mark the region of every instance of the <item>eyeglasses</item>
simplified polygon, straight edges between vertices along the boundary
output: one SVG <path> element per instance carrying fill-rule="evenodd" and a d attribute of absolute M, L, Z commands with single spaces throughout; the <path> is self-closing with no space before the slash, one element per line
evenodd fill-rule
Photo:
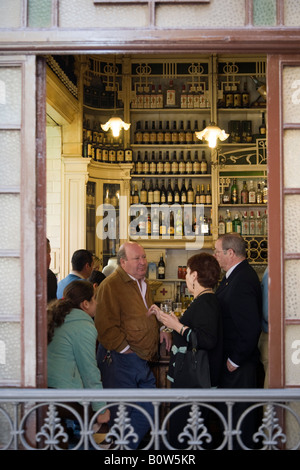
<path fill-rule="evenodd" d="M 215 248 L 214 253 L 216 255 L 218 255 L 223 252 L 224 254 L 229 250 L 225 249 L 227 250 L 216 250 Z"/>

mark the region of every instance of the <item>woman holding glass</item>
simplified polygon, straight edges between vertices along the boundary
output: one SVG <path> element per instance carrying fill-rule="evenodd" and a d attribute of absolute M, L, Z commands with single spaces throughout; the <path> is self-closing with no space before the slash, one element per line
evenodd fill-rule
<path fill-rule="evenodd" d="M 165 313 L 155 305 L 151 307 L 149 313 L 155 314 L 158 320 L 163 323 L 166 327 L 173 330 L 173 343 L 169 365 L 168 378 L 174 388 L 176 388 L 176 384 L 174 381 L 174 367 L 176 367 L 176 355 L 183 353 L 190 347 L 190 341 L 191 331 L 195 331 L 197 338 L 197 349 L 202 349 L 207 350 L 209 359 L 211 382 L 211 386 L 216 387 L 218 383 L 221 366 L 222 356 L 222 333 L 221 312 L 218 301 L 213 290 L 219 279 L 220 275 L 220 267 L 215 257 L 207 253 L 199 253 L 188 259 L 187 266 L 186 282 L 189 292 L 195 297 L 180 319 L 173 313 L 169 314 Z M 173 433 L 177 436 L 180 431 L 177 426 Z M 187 378 L 185 388 L 189 388 L 188 377 Z M 178 413 L 176 413 L 176 421 L 179 425 Z M 178 447 L 178 440 L 174 445 Z M 175 426 L 170 426 L 171 431 Z"/>

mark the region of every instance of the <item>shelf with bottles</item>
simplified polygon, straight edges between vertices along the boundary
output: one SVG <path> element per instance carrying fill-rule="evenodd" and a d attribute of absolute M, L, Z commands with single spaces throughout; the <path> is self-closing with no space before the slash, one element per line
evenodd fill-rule
<path fill-rule="evenodd" d="M 268 202 L 268 190 L 267 179 L 264 174 L 264 172 L 251 172 L 247 173 L 243 173 L 242 175 L 233 174 L 235 175 L 229 174 L 219 176 L 219 206 L 222 207 L 229 205 L 236 206 L 260 206 L 266 206 Z"/>

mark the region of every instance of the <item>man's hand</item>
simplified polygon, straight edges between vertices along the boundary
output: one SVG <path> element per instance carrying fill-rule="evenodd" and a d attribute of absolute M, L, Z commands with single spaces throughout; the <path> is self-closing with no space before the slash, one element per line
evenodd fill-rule
<path fill-rule="evenodd" d="M 170 351 L 172 344 L 172 335 L 171 333 L 164 330 L 161 330 L 160 333 L 160 342 L 161 344 L 164 340 L 166 344 L 166 350 L 169 351 Z"/>

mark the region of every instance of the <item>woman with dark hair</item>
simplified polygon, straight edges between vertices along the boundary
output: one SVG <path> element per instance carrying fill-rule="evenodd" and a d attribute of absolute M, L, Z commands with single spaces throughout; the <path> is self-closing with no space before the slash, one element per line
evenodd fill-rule
<path fill-rule="evenodd" d="M 150 309 L 165 326 L 173 330 L 173 343 L 169 365 L 168 378 L 174 388 L 176 388 L 176 381 L 174 381 L 177 355 L 184 354 L 187 349 L 191 348 L 190 342 L 191 331 L 195 331 L 197 338 L 197 349 L 207 349 L 210 369 L 211 387 L 217 387 L 222 361 L 222 334 L 221 313 L 218 301 L 213 290 L 219 279 L 220 275 L 220 267 L 214 256 L 207 253 L 201 253 L 193 256 L 187 261 L 187 267 L 186 282 L 189 292 L 193 294 L 194 299 L 184 313 L 181 318 L 177 318 L 173 313 L 169 314 L 162 312 L 155 304 Z M 183 446 L 187 446 L 186 442 L 179 443 L 177 439 L 184 426 L 187 424 L 188 412 L 188 408 L 184 408 L 176 412 L 170 426 L 170 441 L 174 447 L 180 448 Z M 190 386 L 187 375 L 185 388 L 190 388 Z"/>
<path fill-rule="evenodd" d="M 62 299 L 55 301 L 48 306 L 48 387 L 62 389 L 81 389 L 85 388 L 96 389 L 102 389 L 101 377 L 96 360 L 96 349 L 97 331 L 94 325 L 93 318 L 96 312 L 96 302 L 93 285 L 89 281 L 80 280 L 72 282 L 65 287 Z M 100 412 L 97 417 L 97 424 L 108 423 L 110 416 L 110 411 L 107 409 Z M 104 402 L 92 402 L 92 410 L 95 412 L 106 406 Z M 80 410 L 84 409 L 80 406 Z"/>

